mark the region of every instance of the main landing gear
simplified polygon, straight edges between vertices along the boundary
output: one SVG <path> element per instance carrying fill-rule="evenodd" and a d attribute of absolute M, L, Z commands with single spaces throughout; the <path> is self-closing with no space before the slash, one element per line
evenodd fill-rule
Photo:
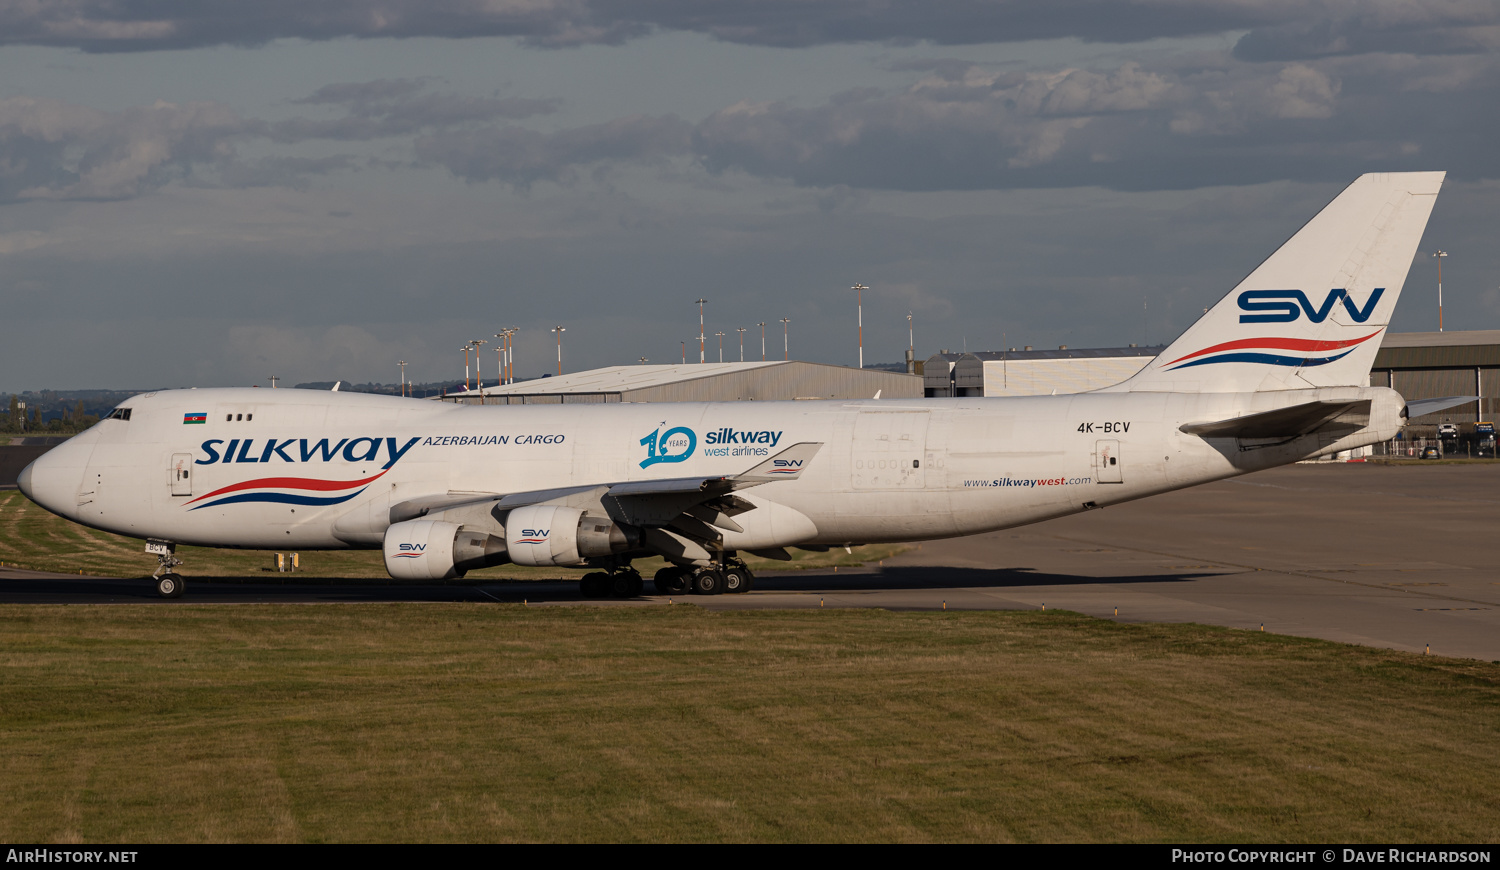
<path fill-rule="evenodd" d="M 689 593 L 703 595 L 715 595 L 725 593 L 747 593 L 753 585 L 753 574 L 740 559 L 727 559 L 722 565 L 693 568 L 669 566 L 657 572 L 654 579 L 657 594 L 668 595 Z"/>
<path fill-rule="evenodd" d="M 156 556 L 158 560 L 158 566 L 153 575 L 157 593 L 164 598 L 173 599 L 182 597 L 185 591 L 185 579 L 171 570 L 184 563 L 175 556 L 175 542 L 147 541 L 146 552 Z"/>

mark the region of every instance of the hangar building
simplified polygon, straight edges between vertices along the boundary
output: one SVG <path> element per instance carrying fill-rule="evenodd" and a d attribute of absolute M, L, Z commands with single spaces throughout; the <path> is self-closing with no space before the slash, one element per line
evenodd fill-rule
<path fill-rule="evenodd" d="M 1084 392 L 1114 385 L 1136 374 L 1164 348 L 1159 346 L 1141 347 L 1132 346 L 1120 348 L 1034 350 L 1029 347 L 1021 350 L 936 354 L 924 363 L 923 395 L 931 397 L 1027 396 Z"/>
<path fill-rule="evenodd" d="M 1370 385 L 1393 388 L 1408 400 L 1460 395 L 1479 396 L 1480 400 L 1410 421 L 1420 427 L 1452 422 L 1469 432 L 1476 421 L 1494 421 L 1500 406 L 1500 330 L 1475 330 L 1386 334 L 1372 366 Z"/>
<path fill-rule="evenodd" d="M 1461 395 L 1480 396 L 1481 400 L 1412 421 L 1419 429 L 1450 421 L 1470 430 L 1476 421 L 1493 421 L 1500 412 L 1500 330 L 1387 333 L 1372 365 L 1370 385 L 1394 388 L 1408 400 Z M 1082 392 L 1116 384 L 1138 372 L 1164 347 L 1128 347 L 1123 348 L 1027 350 L 935 354 L 924 363 L 924 395 L 931 397 L 1033 395 Z"/>

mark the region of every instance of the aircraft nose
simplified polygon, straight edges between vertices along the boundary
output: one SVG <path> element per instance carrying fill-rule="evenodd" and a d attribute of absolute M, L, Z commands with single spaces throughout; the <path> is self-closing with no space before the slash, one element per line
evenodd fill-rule
<path fill-rule="evenodd" d="M 27 498 L 43 508 L 65 517 L 72 518 L 76 512 L 78 489 L 93 445 L 65 443 L 43 454 L 25 467 L 17 477 L 18 487 Z"/>
<path fill-rule="evenodd" d="M 32 471 L 35 461 L 33 461 L 21 470 L 17 479 L 18 489 L 29 499 L 35 502 L 31 482 Z"/>

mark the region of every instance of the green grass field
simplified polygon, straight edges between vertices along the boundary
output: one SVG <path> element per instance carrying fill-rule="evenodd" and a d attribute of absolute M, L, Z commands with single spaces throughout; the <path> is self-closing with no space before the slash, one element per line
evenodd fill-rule
<path fill-rule="evenodd" d="M 636 608 L 408 605 L 0 606 L 0 837 L 9 842 L 322 841 L 1027 841 L 1494 842 L 1500 835 L 1500 666 L 1193 625 L 1123 625 L 1063 612 L 894 613 L 852 610 L 710 613 L 688 605 Z"/>
<path fill-rule="evenodd" d="M 142 541 L 84 527 L 50 513 L 30 502 L 18 490 L 0 491 L 0 563 L 35 570 L 103 576 L 132 577 L 149 576 L 156 566 L 155 558 L 144 554 Z M 302 572 L 291 576 L 272 573 L 274 551 L 227 550 L 184 546 L 176 554 L 186 562 L 180 571 L 193 580 L 210 578 L 276 582 L 304 579 L 393 583 L 385 571 L 380 551 L 364 550 L 313 551 L 300 553 Z M 839 548 L 823 554 L 792 549 L 793 562 L 782 562 L 745 556 L 753 571 L 856 566 L 876 562 L 908 549 L 903 545 L 870 545 L 854 548 L 850 554 Z M 457 583 L 491 583 L 511 580 L 578 579 L 584 572 L 563 568 L 537 568 L 509 565 L 471 572 Z M 658 558 L 636 560 L 634 564 L 648 580 L 665 562 Z"/>

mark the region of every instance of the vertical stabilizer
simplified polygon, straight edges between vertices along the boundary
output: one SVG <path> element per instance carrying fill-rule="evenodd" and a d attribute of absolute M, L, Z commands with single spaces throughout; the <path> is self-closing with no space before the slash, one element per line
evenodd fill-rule
<path fill-rule="evenodd" d="M 1441 172 L 1369 173 L 1356 180 L 1137 375 L 1109 391 L 1240 392 L 1367 385 L 1370 368 L 1397 301 L 1445 174 Z"/>

